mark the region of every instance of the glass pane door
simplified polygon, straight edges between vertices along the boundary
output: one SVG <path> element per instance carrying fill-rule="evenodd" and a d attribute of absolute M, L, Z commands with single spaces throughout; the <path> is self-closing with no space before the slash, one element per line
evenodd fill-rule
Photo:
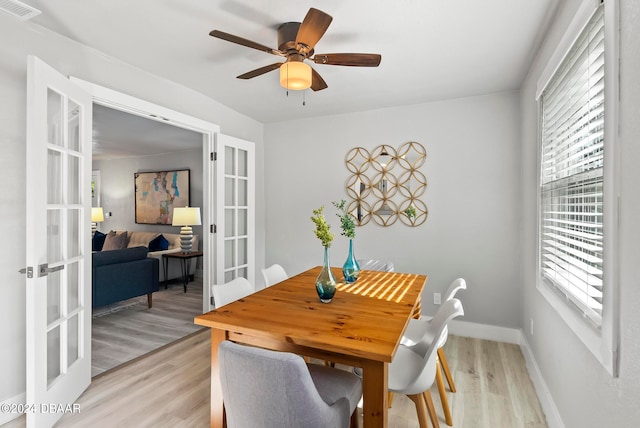
<path fill-rule="evenodd" d="M 90 383 L 91 351 L 90 346 L 91 284 L 90 217 L 91 123 L 91 97 L 59 73 L 35 57 L 29 57 L 27 133 L 27 227 L 26 234 L 27 262 L 34 272 L 26 281 L 27 317 L 27 376 L 26 401 L 40 409 L 40 405 L 49 403 L 72 404 Z M 47 427 L 53 425 L 63 414 L 36 412 L 27 413 L 27 426 Z"/>
<path fill-rule="evenodd" d="M 217 238 L 217 266 L 216 279 L 218 283 L 227 282 L 238 277 L 244 277 L 254 284 L 254 271 L 255 250 L 254 223 L 255 214 L 254 199 L 255 186 L 254 177 L 254 147 L 253 143 L 226 136 L 218 135 L 217 144 L 216 186 L 218 190 L 217 215 L 218 234 Z"/>

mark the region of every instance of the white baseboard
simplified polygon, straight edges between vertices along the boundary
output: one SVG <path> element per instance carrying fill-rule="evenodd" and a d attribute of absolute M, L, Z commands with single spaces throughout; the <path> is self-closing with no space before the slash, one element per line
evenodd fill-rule
<path fill-rule="evenodd" d="M 521 329 L 508 328 L 467 322 L 463 321 L 452 320 L 448 325 L 450 333 L 454 335 L 501 342 L 515 344 L 519 345 L 525 358 L 526 366 L 546 417 L 549 428 L 565 428 L 557 408 L 535 359 L 532 351 Z"/>
<path fill-rule="evenodd" d="M 528 370 L 547 420 L 547 424 L 549 428 L 566 428 L 561 418 L 557 408 L 535 359 L 532 351 L 524 334 L 520 330 L 521 336 L 520 346 L 524 356 Z"/>
<path fill-rule="evenodd" d="M 520 338 L 522 334 L 520 330 L 516 329 L 475 323 L 457 320 L 453 320 L 448 323 L 448 329 L 451 334 L 460 336 L 501 342 L 515 344 L 520 344 L 521 342 Z"/>
<path fill-rule="evenodd" d="M 26 393 L 22 393 L 16 396 L 12 397 L 5 400 L 0 400 L 0 404 L 24 404 L 26 401 Z M 21 413 L 0 412 L 0 425 L 2 425 L 21 416 Z"/>

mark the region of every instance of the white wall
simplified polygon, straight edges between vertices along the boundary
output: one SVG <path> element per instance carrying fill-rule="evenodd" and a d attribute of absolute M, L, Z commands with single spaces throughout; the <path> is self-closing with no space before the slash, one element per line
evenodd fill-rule
<path fill-rule="evenodd" d="M 24 241 L 26 224 L 25 215 L 26 198 L 25 194 L 26 136 L 26 69 L 28 53 L 36 55 L 66 75 L 72 75 L 219 125 L 223 133 L 255 142 L 258 183 L 263 182 L 262 145 L 263 125 L 244 116 L 199 93 L 110 58 L 90 48 L 85 47 L 30 23 L 22 23 L 5 14 L 0 14 L 0 146 L 2 150 L 0 165 L 4 180 L 0 211 L 5 245 L 0 247 L 0 321 L 0 332 L 0 402 L 23 395 L 25 388 L 25 280 L 17 271 L 26 265 L 25 257 L 26 249 Z M 256 258 L 258 266 L 264 265 L 264 198 L 262 187 L 258 185 L 256 210 L 257 250 Z M 0 422 L 7 416 L 0 414 Z"/>
<path fill-rule="evenodd" d="M 640 288 L 637 283 L 640 276 L 640 236 L 637 223 L 640 218 L 640 199 L 637 194 L 640 183 L 640 78 L 640 57 L 639 53 L 640 31 L 640 2 L 633 0 L 618 0 L 621 18 L 620 109 L 620 166 L 621 186 L 618 259 L 605 261 L 619 266 L 620 317 L 621 324 L 620 341 L 620 378 L 612 378 L 575 335 L 568 328 L 536 289 L 536 171 L 537 139 L 535 89 L 537 80 L 579 5 L 579 0 L 571 0 L 562 3 L 521 91 L 522 121 L 522 164 L 523 260 L 522 264 L 523 308 L 520 323 L 527 326 L 532 317 L 536 328 L 532 337 L 526 328 L 526 336 L 564 424 L 567 428 L 580 427 L 640 427 L 640 322 Z"/>
<path fill-rule="evenodd" d="M 429 276 L 423 297 L 424 311 L 431 314 L 434 310 L 432 292 L 444 292 L 452 280 L 461 275 L 467 279 L 469 288 L 465 293 L 465 320 L 509 327 L 520 327 L 519 305 L 521 289 L 519 285 L 519 164 L 520 158 L 518 93 L 512 92 L 329 117 L 265 125 L 265 145 L 266 245 L 267 263 L 281 263 L 290 275 L 322 263 L 322 246 L 313 233 L 312 210 L 323 204 L 336 238 L 331 248 L 331 264 L 341 266 L 346 258 L 348 241 L 340 235 L 339 221 L 330 202 L 346 198 L 345 183 L 350 174 L 345 167 L 345 156 L 351 148 L 361 146 L 370 150 L 382 143 L 396 147 L 407 141 L 417 141 L 427 148 L 427 160 L 421 171 L 426 175 L 428 186 L 423 198 L 429 210 L 428 220 L 421 226 L 413 228 L 398 223 L 386 228 L 370 223 L 356 230 L 355 248 L 357 258 L 391 260 L 398 271 L 422 273 Z"/>
<path fill-rule="evenodd" d="M 171 225 L 148 225 L 135 223 L 135 209 L 134 198 L 135 194 L 134 173 L 141 172 L 186 169 L 190 169 L 190 206 L 203 207 L 203 185 L 202 181 L 203 171 L 203 156 L 202 149 L 195 149 L 167 154 L 113 160 L 93 161 L 93 169 L 101 170 L 101 205 L 106 213 L 111 211 L 112 217 L 97 225 L 99 230 L 105 233 L 112 230 L 149 231 L 163 233 L 179 233 L 179 228 Z M 193 234 L 202 237 L 202 226 L 193 226 Z"/>

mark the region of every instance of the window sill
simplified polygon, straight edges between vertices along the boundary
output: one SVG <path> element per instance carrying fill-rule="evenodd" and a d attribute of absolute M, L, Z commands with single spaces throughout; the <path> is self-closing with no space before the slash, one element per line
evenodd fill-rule
<path fill-rule="evenodd" d="M 568 306 L 567 299 L 552 289 L 552 285 L 547 284 L 544 280 L 539 278 L 537 282 L 537 288 L 543 296 L 569 328 L 582 342 L 586 347 L 602 365 L 611 376 L 617 376 L 615 368 L 615 353 L 607 343 L 602 334 L 593 324 L 580 313 Z"/>

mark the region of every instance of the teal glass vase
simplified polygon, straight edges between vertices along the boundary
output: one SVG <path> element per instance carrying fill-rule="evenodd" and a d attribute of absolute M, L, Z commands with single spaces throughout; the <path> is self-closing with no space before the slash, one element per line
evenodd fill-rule
<path fill-rule="evenodd" d="M 349 250 L 347 258 L 343 266 L 343 273 L 346 284 L 351 284 L 356 282 L 358 278 L 360 271 L 360 267 L 354 255 L 353 246 L 353 241 L 351 238 L 349 241 Z"/>
<path fill-rule="evenodd" d="M 329 252 L 328 247 L 324 247 L 324 263 L 320 273 L 316 279 L 316 288 L 319 298 L 322 303 L 330 303 L 335 294 L 336 290 L 336 280 L 332 273 L 329 261 Z"/>

